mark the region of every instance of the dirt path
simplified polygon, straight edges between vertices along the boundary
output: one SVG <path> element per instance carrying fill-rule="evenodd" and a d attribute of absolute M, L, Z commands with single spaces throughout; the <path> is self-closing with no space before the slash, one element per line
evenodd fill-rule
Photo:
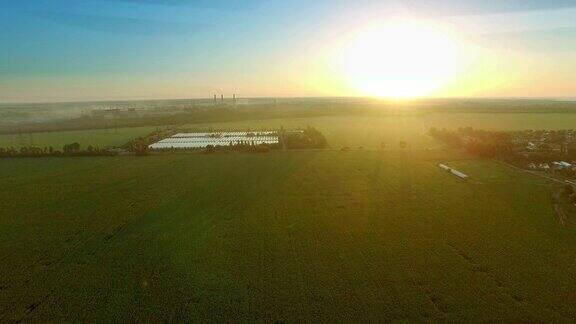
<path fill-rule="evenodd" d="M 555 211 L 557 215 L 559 224 L 563 226 L 567 225 L 566 224 L 566 215 L 564 211 L 561 206 L 557 203 L 555 203 L 554 206 Z"/>
<path fill-rule="evenodd" d="M 555 212 L 557 216 L 557 220 L 560 225 L 565 226 L 567 221 L 567 216 L 565 212 L 563 207 L 561 205 L 561 192 L 557 192 L 552 194 L 552 198 Z"/>

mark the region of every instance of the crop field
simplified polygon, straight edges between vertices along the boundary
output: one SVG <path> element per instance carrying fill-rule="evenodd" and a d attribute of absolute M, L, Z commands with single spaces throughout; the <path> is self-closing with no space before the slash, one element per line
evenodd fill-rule
<path fill-rule="evenodd" d="M 167 155 L 139 157 L 0 160 L 0 262 L 0 321 L 22 320 L 41 321 L 127 321 L 148 320 L 281 321 L 453 320 L 462 321 L 567 321 L 576 318 L 575 238 L 573 230 L 558 226 L 550 199 L 551 184 L 489 161 L 477 160 L 445 150 L 276 152 L 268 154 Z M 463 182 L 439 170 L 437 162 L 444 162 L 469 174 L 475 181 Z"/>
<path fill-rule="evenodd" d="M 492 111 L 491 113 L 451 113 L 407 114 L 374 116 L 334 116 L 307 118 L 273 119 L 234 122 L 201 124 L 193 124 L 188 126 L 199 130 L 204 129 L 245 129 L 249 128 L 263 130 L 280 127 L 291 128 L 313 126 L 323 132 L 331 146 L 338 149 L 344 146 L 355 148 L 359 146 L 369 149 L 379 148 L 383 141 L 388 148 L 396 148 L 399 140 L 405 140 L 414 148 L 429 148 L 437 146 L 437 143 L 423 135 L 432 127 L 444 128 L 472 127 L 477 129 L 494 130 L 559 129 L 572 129 L 576 127 L 576 114 L 564 113 L 496 113 Z"/>
<path fill-rule="evenodd" d="M 77 142 L 84 147 L 90 145 L 104 148 L 123 145 L 133 138 L 146 135 L 157 129 L 154 127 L 138 127 L 134 128 L 102 129 L 93 130 L 67 131 L 24 134 L 0 135 L 0 147 L 13 147 L 17 148 L 25 146 L 47 147 L 52 146 L 56 149 L 61 150 L 63 145 Z"/>
<path fill-rule="evenodd" d="M 367 149 L 380 148 L 383 142 L 389 149 L 396 148 L 399 141 L 404 140 L 414 148 L 434 148 L 439 144 L 424 135 L 431 127 L 444 128 L 471 127 L 489 130 L 559 129 L 572 129 L 576 123 L 576 114 L 564 113 L 495 113 L 443 113 L 384 115 L 380 116 L 333 116 L 298 118 L 268 119 L 232 122 L 191 124 L 187 126 L 197 130 L 247 129 L 258 130 L 276 129 L 283 126 L 288 129 L 314 126 L 324 133 L 332 147 L 336 149 L 347 146 L 351 148 L 363 147 Z M 52 146 L 60 150 L 63 145 L 77 142 L 84 146 L 91 145 L 103 148 L 123 145 L 135 137 L 147 135 L 158 127 L 127 127 L 115 129 L 105 129 L 74 131 L 64 131 L 28 134 L 0 135 L 0 147 L 8 147 L 35 146 L 39 147 Z"/>

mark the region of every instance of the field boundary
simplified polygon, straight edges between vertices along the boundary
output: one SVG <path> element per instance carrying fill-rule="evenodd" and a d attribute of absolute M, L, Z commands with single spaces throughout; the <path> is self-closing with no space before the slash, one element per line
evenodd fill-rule
<path fill-rule="evenodd" d="M 561 184 L 565 184 L 565 182 L 561 180 L 538 173 L 520 168 L 506 162 L 498 160 L 492 160 L 498 163 L 521 172 L 526 173 L 554 182 Z"/>
<path fill-rule="evenodd" d="M 565 210 L 561 205 L 560 201 L 561 199 L 558 193 L 552 193 L 552 201 L 553 209 L 556 215 L 556 220 L 562 227 L 566 226 L 568 218 Z M 533 171 L 525 170 L 505 162 L 497 160 L 494 160 L 501 164 L 524 173 L 525 173 L 545 179 L 559 184 L 566 184 L 564 181 L 538 173 Z"/>

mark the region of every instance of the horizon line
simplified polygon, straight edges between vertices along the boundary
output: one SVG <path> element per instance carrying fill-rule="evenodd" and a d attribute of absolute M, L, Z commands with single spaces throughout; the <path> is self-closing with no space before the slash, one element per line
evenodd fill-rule
<path fill-rule="evenodd" d="M 546 96 L 542 97 L 518 96 L 496 96 L 492 97 L 488 96 L 470 97 L 426 97 L 404 98 L 365 96 L 258 96 L 242 97 L 236 96 L 236 100 L 255 100 L 278 99 L 366 99 L 386 101 L 408 102 L 412 101 L 433 100 L 517 100 L 536 101 L 540 100 L 557 101 L 565 101 L 572 102 L 576 101 L 576 97 L 566 96 Z M 143 101 L 174 101 L 197 100 L 203 100 L 212 101 L 214 97 L 198 97 L 176 98 L 143 98 L 121 99 L 72 100 L 36 101 L 16 101 L 0 102 L 0 106 L 15 105 L 50 104 L 71 104 L 94 103 L 134 102 Z M 224 97 L 225 100 L 233 100 L 233 97 Z M 221 100 L 220 93 L 216 100 Z"/>

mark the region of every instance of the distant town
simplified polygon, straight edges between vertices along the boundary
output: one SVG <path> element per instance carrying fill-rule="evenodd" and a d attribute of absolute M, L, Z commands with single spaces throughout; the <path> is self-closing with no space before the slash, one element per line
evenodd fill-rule
<path fill-rule="evenodd" d="M 495 131 L 479 130 L 468 127 L 455 130 L 450 130 L 431 128 L 429 135 L 445 143 L 454 148 L 464 149 L 470 153 L 478 156 L 498 159 L 524 169 L 547 172 L 568 179 L 576 178 L 576 130 L 535 130 L 513 131 Z"/>

